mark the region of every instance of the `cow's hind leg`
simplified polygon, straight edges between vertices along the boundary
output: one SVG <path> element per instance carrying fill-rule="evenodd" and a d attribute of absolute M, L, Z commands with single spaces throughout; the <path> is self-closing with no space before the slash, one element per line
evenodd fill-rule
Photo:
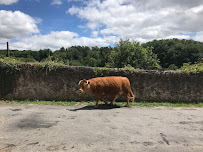
<path fill-rule="evenodd" d="M 134 102 L 134 94 L 132 97 L 129 93 L 126 95 L 127 99 L 127 104 L 125 105 L 126 107 L 129 106 L 129 102 L 131 98 L 132 101 L 132 105 Z"/>
<path fill-rule="evenodd" d="M 103 100 L 106 105 L 108 104 L 107 101 Z"/>
<path fill-rule="evenodd" d="M 129 105 L 130 98 L 127 94 L 127 104 L 124 106 L 126 107 L 130 106 Z"/>
<path fill-rule="evenodd" d="M 102 96 L 100 99 L 101 100 L 107 105 L 108 104 L 106 100 L 105 102 L 105 100 Z"/>

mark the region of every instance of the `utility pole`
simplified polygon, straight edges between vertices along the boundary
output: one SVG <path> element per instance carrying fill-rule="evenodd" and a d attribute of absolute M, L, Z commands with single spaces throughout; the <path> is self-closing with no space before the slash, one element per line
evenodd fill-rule
<path fill-rule="evenodd" d="M 11 56 L 10 55 L 9 48 L 9 43 L 7 41 L 7 57 Z"/>

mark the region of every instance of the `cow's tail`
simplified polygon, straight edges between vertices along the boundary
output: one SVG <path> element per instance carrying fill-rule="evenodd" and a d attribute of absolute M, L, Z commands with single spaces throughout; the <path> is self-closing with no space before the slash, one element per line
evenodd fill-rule
<path fill-rule="evenodd" d="M 131 89 L 130 90 L 130 97 L 129 97 L 132 101 L 132 105 L 134 103 L 135 97 Z"/>

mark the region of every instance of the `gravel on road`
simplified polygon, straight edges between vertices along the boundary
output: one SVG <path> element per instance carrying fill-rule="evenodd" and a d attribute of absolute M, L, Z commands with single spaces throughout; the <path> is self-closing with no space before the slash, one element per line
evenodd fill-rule
<path fill-rule="evenodd" d="M 109 151 L 122 152 L 145 152 L 172 152 L 203 152 L 203 108 L 190 107 L 190 108 L 183 107 L 179 108 L 165 107 L 122 107 L 116 106 L 110 107 L 107 105 L 99 105 L 98 109 L 96 109 L 92 106 L 61 106 L 39 105 L 32 105 L 2 104 L 0 107 L 0 152 L 9 151 L 19 152 L 26 151 L 59 151 L 82 152 L 105 152 Z"/>

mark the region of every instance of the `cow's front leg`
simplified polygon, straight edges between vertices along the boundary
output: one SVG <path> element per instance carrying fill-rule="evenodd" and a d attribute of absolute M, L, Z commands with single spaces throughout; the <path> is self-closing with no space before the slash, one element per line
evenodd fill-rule
<path fill-rule="evenodd" d="M 93 107 L 96 108 L 98 107 L 98 103 L 100 99 L 100 97 L 97 97 L 96 100 L 96 105 Z"/>
<path fill-rule="evenodd" d="M 113 105 L 113 103 L 120 95 L 118 93 L 110 104 L 111 105 Z"/>

